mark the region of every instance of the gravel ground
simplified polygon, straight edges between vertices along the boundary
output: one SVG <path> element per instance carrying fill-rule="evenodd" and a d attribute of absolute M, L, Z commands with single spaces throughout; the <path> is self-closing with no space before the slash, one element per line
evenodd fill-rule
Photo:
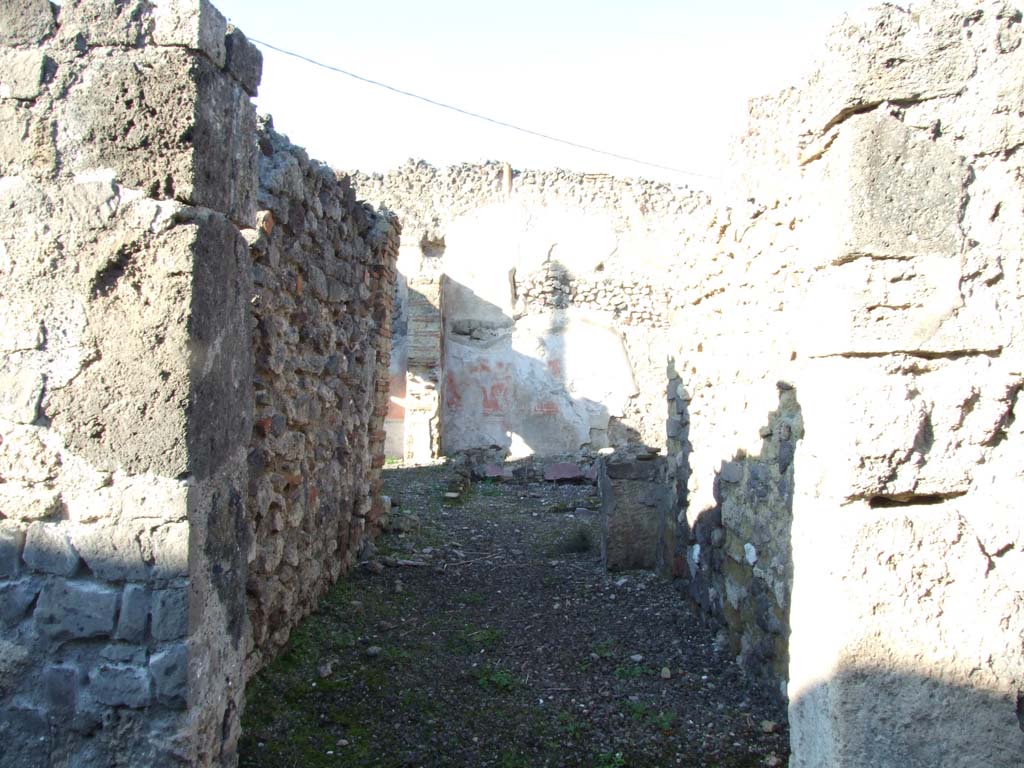
<path fill-rule="evenodd" d="M 398 504 L 389 517 L 388 532 L 369 548 L 360 569 L 326 595 L 319 610 L 294 632 L 287 651 L 250 683 L 239 765 L 250 768 L 345 766 L 651 767 L 658 766 L 782 766 L 788 761 L 788 738 L 784 709 L 748 681 L 715 643 L 715 633 L 672 584 L 647 573 L 608 574 L 600 566 L 600 516 L 592 485 L 474 483 L 455 499 L 445 498 L 459 482 L 449 466 L 386 469 L 386 489 Z"/>

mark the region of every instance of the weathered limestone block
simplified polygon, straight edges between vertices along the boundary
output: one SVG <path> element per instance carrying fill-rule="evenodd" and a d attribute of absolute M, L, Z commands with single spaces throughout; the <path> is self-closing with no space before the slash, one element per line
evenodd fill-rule
<path fill-rule="evenodd" d="M 22 0 L 18 2 L 4 3 L 0 10 L 0 46 L 35 45 L 52 33 L 55 27 L 54 10 L 48 0 Z"/>
<path fill-rule="evenodd" d="M 69 129 L 59 134 L 59 148 L 67 170 L 82 172 L 99 167 L 112 167 L 123 185 L 144 190 L 150 197 L 173 199 L 223 212 L 233 221 L 251 226 L 255 219 L 255 111 L 242 87 L 205 58 L 199 58 L 182 49 L 147 47 L 137 51 L 112 51 L 92 57 L 80 81 L 70 89 L 57 117 Z M 196 110 L 179 109 L 181 103 L 196 103 Z"/>
<path fill-rule="evenodd" d="M 884 102 L 912 102 L 959 94 L 975 70 L 976 53 L 965 33 L 964 14 L 954 2 L 935 2 L 913 7 L 911 11 L 891 5 L 849 16 L 830 33 L 826 44 L 827 52 L 818 69 L 808 80 L 804 97 L 810 106 L 809 128 L 819 132 L 851 115 Z"/>
<path fill-rule="evenodd" d="M 226 61 L 225 39 L 227 32 L 227 22 L 223 15 L 207 0 L 154 0 L 154 18 L 153 39 L 156 44 L 162 46 L 180 46 L 203 52 L 218 68 L 224 68 Z"/>
<path fill-rule="evenodd" d="M 130 0 L 126 2 L 111 3 L 100 0 L 76 0 L 76 2 L 65 2 L 61 6 L 56 37 L 64 46 L 79 40 L 90 47 L 109 46 L 129 48 L 140 47 L 148 42 L 152 31 L 152 17 L 141 0 Z"/>
<path fill-rule="evenodd" d="M 90 329 L 100 356 L 66 387 L 48 394 L 44 405 L 56 428 L 79 454 L 103 468 L 148 471 L 174 476 L 187 472 L 199 474 L 214 471 L 226 453 L 223 446 L 240 439 L 246 424 L 213 405 L 213 395 L 234 399 L 243 391 L 247 356 L 244 348 L 230 342 L 248 336 L 244 327 L 222 322 L 233 310 L 219 299 L 225 281 L 240 296 L 245 273 L 237 270 L 246 257 L 242 238 L 230 223 L 214 214 L 204 214 L 188 224 L 177 226 L 154 238 L 131 230 L 115 234 L 93 257 L 95 266 L 87 287 L 93 297 L 86 310 Z M 202 411 L 189 420 L 177 404 L 191 396 Z M 193 284 L 187 276 L 194 271 L 203 278 Z M 189 324 L 199 330 L 187 343 Z M 183 350 L 190 350 L 191 362 L 184 359 Z"/>
<path fill-rule="evenodd" d="M 0 50 L 0 99 L 15 99 L 21 101 L 29 101 L 36 98 L 41 93 L 45 74 L 46 57 L 41 50 Z"/>
<path fill-rule="evenodd" d="M 40 401 L 43 395 L 44 379 L 43 375 L 30 367 L 20 368 L 8 357 L 0 371 L 0 418 L 22 424 L 32 424 L 38 416 Z"/>

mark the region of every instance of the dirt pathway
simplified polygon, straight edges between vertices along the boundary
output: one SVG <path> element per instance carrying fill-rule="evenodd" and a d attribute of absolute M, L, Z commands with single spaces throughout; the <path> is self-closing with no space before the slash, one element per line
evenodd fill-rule
<path fill-rule="evenodd" d="M 401 505 L 390 514 L 390 529 L 357 572 L 337 585 L 293 636 L 288 650 L 250 684 L 240 764 L 248 768 L 349 766 L 493 766 L 505 768 L 544 766 L 630 767 L 659 766 L 781 766 L 789 753 L 784 710 L 751 685 L 715 643 L 713 634 L 672 584 L 645 573 L 608 574 L 600 567 L 598 507 L 593 486 L 477 483 L 457 500 L 443 498 L 455 474 L 444 467 L 386 469 L 386 488 Z"/>

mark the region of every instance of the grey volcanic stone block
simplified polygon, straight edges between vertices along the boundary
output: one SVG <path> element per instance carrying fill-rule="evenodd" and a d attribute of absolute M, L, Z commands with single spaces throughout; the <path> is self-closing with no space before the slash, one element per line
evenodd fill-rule
<path fill-rule="evenodd" d="M 132 642 L 140 642 L 144 639 L 150 608 L 149 592 L 146 588 L 133 584 L 125 585 L 123 593 L 120 612 L 114 638 Z"/>
<path fill-rule="evenodd" d="M 14 582 L 0 583 L 0 621 L 7 626 L 13 626 L 23 620 L 42 588 L 42 581 L 36 578 L 29 578 Z"/>
<path fill-rule="evenodd" d="M 229 24 L 226 40 L 227 62 L 226 66 L 229 73 L 235 77 L 250 96 L 256 96 L 262 73 L 263 60 L 261 51 L 246 38 L 242 31 Z"/>
<path fill-rule="evenodd" d="M 56 712 L 73 712 L 76 707 L 78 692 L 78 668 L 68 665 L 51 665 L 44 670 L 42 680 L 44 695 L 48 703 Z"/>
<path fill-rule="evenodd" d="M 153 592 L 152 607 L 152 636 L 157 640 L 175 640 L 183 637 L 187 634 L 188 626 L 188 591 L 184 588 L 159 590 Z"/>
<path fill-rule="evenodd" d="M 146 670 L 138 667 L 118 664 L 100 664 L 89 674 L 89 688 L 98 701 L 111 706 L 124 706 L 135 708 L 147 706 L 151 699 L 149 675 Z"/>
<path fill-rule="evenodd" d="M 146 649 L 136 645 L 124 643 L 112 643 L 103 647 L 99 654 L 101 658 L 107 661 L 118 663 L 134 665 L 143 665 L 146 661 Z"/>
<path fill-rule="evenodd" d="M 11 528 L 0 528 L 0 578 L 9 578 L 17 575 L 20 569 L 21 552 L 25 542 L 25 532 L 19 529 Z"/>
<path fill-rule="evenodd" d="M 106 636 L 113 632 L 118 602 L 118 590 L 92 583 L 57 580 L 47 584 L 41 592 L 34 615 L 35 622 L 41 632 L 55 639 L 87 638 Z"/>
<path fill-rule="evenodd" d="M 741 482 L 743 475 L 743 470 L 741 464 L 736 461 L 731 461 L 723 464 L 719 476 L 722 481 L 735 484 Z"/>
<path fill-rule="evenodd" d="M 50 768 L 50 732 L 45 713 L 34 709 L 12 709 L 0 712 L 0 742 L 3 746 L 2 758 L 4 767 L 19 768 Z"/>
<path fill-rule="evenodd" d="M 26 563 L 36 571 L 64 576 L 72 576 L 79 566 L 80 558 L 61 526 L 49 523 L 35 522 L 28 529 L 23 557 Z"/>
<path fill-rule="evenodd" d="M 0 45 L 36 44 L 55 30 L 55 21 L 52 7 L 48 0 L 5 0 L 0 6 Z"/>
<path fill-rule="evenodd" d="M 187 649 L 184 643 L 174 645 L 152 655 L 149 668 L 154 680 L 156 695 L 160 703 L 171 706 L 184 708 L 187 698 Z"/>

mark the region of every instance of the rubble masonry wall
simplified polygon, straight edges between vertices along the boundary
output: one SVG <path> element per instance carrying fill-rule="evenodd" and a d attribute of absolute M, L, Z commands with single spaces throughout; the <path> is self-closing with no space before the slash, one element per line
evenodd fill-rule
<path fill-rule="evenodd" d="M 249 574 L 248 599 L 254 646 L 248 665 L 249 674 L 280 651 L 295 624 L 313 609 L 322 593 L 350 567 L 364 535 L 380 519 L 380 470 L 383 463 L 383 419 L 387 403 L 390 321 L 399 231 L 397 223 L 356 201 L 349 179 L 307 158 L 306 153 L 266 124 L 259 134 L 259 224 L 250 246 L 254 267 L 255 426 L 249 458 L 249 505 L 258 544 Z"/>

